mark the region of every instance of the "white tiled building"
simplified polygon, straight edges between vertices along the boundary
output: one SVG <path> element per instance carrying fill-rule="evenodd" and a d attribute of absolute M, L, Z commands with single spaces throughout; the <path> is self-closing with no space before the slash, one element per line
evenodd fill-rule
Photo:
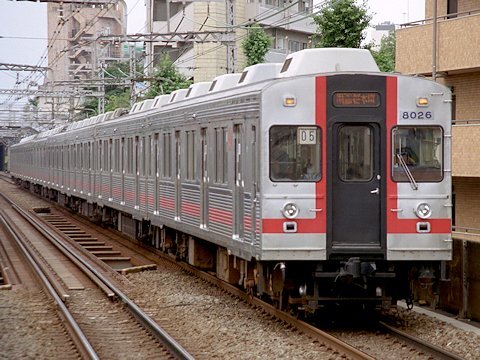
<path fill-rule="evenodd" d="M 155 33 L 182 33 L 204 31 L 226 32 L 230 29 L 230 36 L 234 41 L 229 49 L 225 43 L 214 42 L 206 43 L 191 42 L 161 43 L 147 44 L 147 69 L 151 71 L 153 65 L 157 63 L 162 53 L 168 53 L 180 71 L 197 82 L 211 80 L 218 75 L 241 71 L 245 65 L 245 58 L 241 49 L 241 44 L 247 33 L 245 26 L 254 22 L 260 24 L 274 39 L 271 50 L 266 57 L 266 62 L 281 62 L 288 53 L 309 47 L 310 37 L 316 29 L 310 16 L 313 8 L 313 0 L 242 0 L 208 1 L 202 0 L 192 1 L 154 0 L 147 2 L 147 31 Z"/>

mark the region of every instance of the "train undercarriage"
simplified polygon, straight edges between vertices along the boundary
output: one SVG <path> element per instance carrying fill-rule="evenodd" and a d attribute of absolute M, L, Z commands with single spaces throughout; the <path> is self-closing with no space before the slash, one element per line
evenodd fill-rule
<path fill-rule="evenodd" d="M 326 261 L 299 261 L 277 262 L 252 260 L 248 261 L 232 255 L 227 249 L 185 233 L 166 226 L 153 226 L 150 221 L 134 219 L 131 215 L 106 206 L 101 207 L 77 197 L 69 196 L 43 186 L 26 182 L 19 182 L 25 188 L 47 199 L 88 218 L 94 222 L 121 232 L 134 240 L 168 254 L 176 259 L 215 274 L 218 278 L 243 289 L 250 295 L 259 297 L 268 301 L 278 308 L 305 317 L 314 317 L 325 311 L 342 308 L 354 307 L 372 310 L 386 310 L 396 305 L 397 301 L 403 299 L 411 306 L 414 300 L 435 302 L 435 291 L 440 269 L 440 262 L 389 262 L 378 258 L 366 256 L 360 257 L 353 254 Z"/>

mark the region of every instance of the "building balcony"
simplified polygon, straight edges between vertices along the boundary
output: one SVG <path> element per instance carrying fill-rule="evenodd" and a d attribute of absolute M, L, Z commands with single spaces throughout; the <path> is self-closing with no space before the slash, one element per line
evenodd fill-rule
<path fill-rule="evenodd" d="M 437 72 L 451 75 L 474 71 L 480 71 L 480 10 L 471 11 L 438 17 L 437 26 Z M 432 73 L 433 30 L 433 19 L 428 19 L 417 22 L 404 24 L 396 32 L 396 70 L 408 74 L 421 74 L 428 75 Z"/>
<path fill-rule="evenodd" d="M 480 152 L 475 150 L 480 147 L 480 120 L 466 120 L 462 121 L 456 121 L 456 123 L 452 129 L 452 175 L 455 177 L 480 177 L 480 167 L 477 165 L 480 164 Z"/>
<path fill-rule="evenodd" d="M 315 32 L 315 26 L 313 20 L 310 16 L 310 11 L 307 7 L 304 11 L 299 11 L 298 7 L 293 7 L 285 8 L 282 12 L 282 8 L 264 4 L 257 2 L 248 2 L 245 7 L 245 18 L 253 21 L 254 19 L 261 25 L 282 28 L 287 30 L 300 32 L 310 34 Z"/>

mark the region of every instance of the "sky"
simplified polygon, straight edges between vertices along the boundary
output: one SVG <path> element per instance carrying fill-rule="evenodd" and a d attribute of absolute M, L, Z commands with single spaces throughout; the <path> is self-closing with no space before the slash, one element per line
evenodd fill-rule
<path fill-rule="evenodd" d="M 46 66 L 47 62 L 45 53 L 47 44 L 47 30 L 46 3 L 28 2 L 24 1 L 20 2 L 0 0 L 0 63 L 31 65 L 41 65 Z M 411 21 L 419 20 L 424 18 L 424 0 L 367 0 L 367 5 L 373 17 L 372 24 L 388 21 L 398 24 Z M 127 30 L 129 34 L 143 32 L 145 21 L 145 0 L 126 0 L 128 17 Z M 9 71 L 0 71 L 0 89 L 11 89 L 15 85 L 17 73 Z M 23 72 L 18 75 L 23 79 L 29 73 Z M 315 4 L 319 0 L 314 0 Z"/>

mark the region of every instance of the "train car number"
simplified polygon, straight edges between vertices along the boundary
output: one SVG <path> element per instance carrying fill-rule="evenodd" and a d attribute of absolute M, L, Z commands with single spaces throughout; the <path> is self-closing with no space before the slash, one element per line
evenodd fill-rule
<path fill-rule="evenodd" d="M 400 113 L 400 117 L 401 119 L 410 120 L 429 120 L 433 119 L 433 112 L 431 111 L 401 111 Z"/>
<path fill-rule="evenodd" d="M 299 127 L 297 131 L 297 143 L 301 145 L 309 145 L 316 144 L 317 142 L 317 128 L 315 127 Z"/>

